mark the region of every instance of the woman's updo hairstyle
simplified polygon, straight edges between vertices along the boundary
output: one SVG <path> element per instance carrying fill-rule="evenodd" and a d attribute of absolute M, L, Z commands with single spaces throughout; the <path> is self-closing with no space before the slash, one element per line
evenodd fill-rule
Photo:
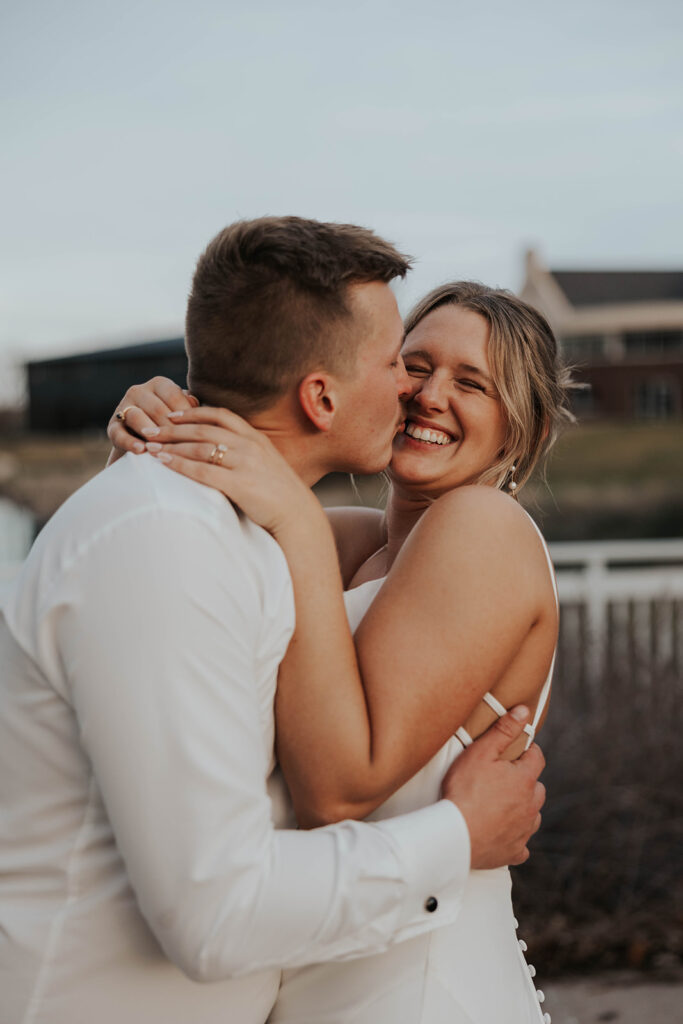
<path fill-rule="evenodd" d="M 488 356 L 493 381 L 499 393 L 507 424 L 505 441 L 497 462 L 482 474 L 477 482 L 503 488 L 510 479 L 511 469 L 515 466 L 514 478 L 518 489 L 525 483 L 538 463 L 546 456 L 565 424 L 574 420 L 569 403 L 569 393 L 573 386 L 569 372 L 560 359 L 556 339 L 547 321 L 539 312 L 507 290 L 490 288 L 476 282 L 456 281 L 435 288 L 416 304 L 405 320 L 406 336 L 430 313 L 444 305 L 458 305 L 481 315 L 490 325 Z"/>

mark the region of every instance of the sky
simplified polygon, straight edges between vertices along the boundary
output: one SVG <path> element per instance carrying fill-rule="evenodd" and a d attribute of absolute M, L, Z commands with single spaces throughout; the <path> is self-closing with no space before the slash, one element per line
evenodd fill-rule
<path fill-rule="evenodd" d="M 287 213 L 368 225 L 417 258 L 415 268 L 397 292 L 402 310 L 435 284 L 461 276 L 515 289 L 523 282 L 523 252 L 533 246 L 552 267 L 683 268 L 683 4 L 678 0 L 519 1 L 403 0 L 286 0 L 116 0 L 2 0 L 0 21 L 0 405 L 21 394 L 23 360 L 181 334 L 187 294 L 195 260 L 212 235 L 236 218 Z"/>

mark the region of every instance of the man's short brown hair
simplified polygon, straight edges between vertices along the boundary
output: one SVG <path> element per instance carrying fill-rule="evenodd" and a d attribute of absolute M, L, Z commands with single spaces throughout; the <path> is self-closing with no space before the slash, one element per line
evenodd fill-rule
<path fill-rule="evenodd" d="M 239 412 L 254 412 L 267 407 L 312 369 L 322 368 L 335 372 L 353 368 L 359 339 L 351 329 L 352 314 L 348 300 L 348 285 L 367 282 L 386 282 L 406 274 L 411 261 L 370 230 L 352 225 L 321 222 L 294 217 L 268 217 L 231 224 L 214 238 L 199 258 L 187 307 L 186 344 L 189 361 L 188 385 L 203 403 L 228 406 Z"/>

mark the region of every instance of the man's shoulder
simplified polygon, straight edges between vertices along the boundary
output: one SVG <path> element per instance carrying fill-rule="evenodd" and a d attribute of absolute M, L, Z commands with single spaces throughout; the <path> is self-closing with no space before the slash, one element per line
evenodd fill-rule
<path fill-rule="evenodd" d="M 222 494 L 174 472 L 149 455 L 128 454 L 111 467 L 104 470 L 73 494 L 55 514 L 40 534 L 28 561 L 41 561 L 53 576 L 101 548 L 107 548 L 109 557 L 132 540 L 163 548 L 163 556 L 173 558 L 183 551 L 190 557 L 190 549 L 200 548 L 202 560 L 229 557 L 233 564 L 241 563 L 247 574 L 272 579 L 288 575 L 284 556 L 273 539 L 239 513 Z"/>
<path fill-rule="evenodd" d="M 107 547 L 111 554 L 118 547 L 124 547 L 134 537 L 141 541 L 147 537 L 150 547 L 162 533 L 167 540 L 171 534 L 191 545 L 190 535 L 214 538 L 216 548 L 241 546 L 238 515 L 222 496 L 174 473 L 150 456 L 127 455 L 114 465 L 102 471 L 71 495 L 50 519 L 37 538 L 27 561 L 27 567 L 41 565 L 43 574 L 54 579 L 65 570 L 91 556 L 100 548 Z"/>
<path fill-rule="evenodd" d="M 170 470 L 152 456 L 128 454 L 111 467 L 102 471 L 75 492 L 53 517 L 54 530 L 66 530 L 76 519 L 79 524 L 79 533 L 84 537 L 119 524 L 147 518 L 171 519 L 181 516 L 199 520 L 207 525 L 218 520 L 222 528 L 237 527 L 237 513 L 222 496 Z"/>

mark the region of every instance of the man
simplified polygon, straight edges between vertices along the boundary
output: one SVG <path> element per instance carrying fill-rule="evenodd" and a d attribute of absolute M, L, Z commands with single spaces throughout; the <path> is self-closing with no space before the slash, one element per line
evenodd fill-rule
<path fill-rule="evenodd" d="M 271 537 L 242 516 L 218 494 L 168 471 L 151 457 L 126 457 L 73 495 L 40 535 L 0 619 L 0 655 L 4 670 L 0 716 L 0 802 L 4 831 L 0 860 L 0 1024 L 42 1019 L 51 1024 L 214 1021 L 263 1022 L 275 1000 L 281 967 L 372 953 L 455 918 L 468 869 L 522 859 L 542 801 L 540 753 L 529 755 L 520 770 L 496 759 L 522 728 L 510 716 L 457 763 L 438 805 L 377 825 L 351 822 L 309 832 L 274 830 L 266 783 L 273 769 L 275 675 L 295 625 L 291 585 L 283 555 Z M 405 273 L 409 264 L 395 249 L 366 230 L 287 217 L 234 224 L 215 238 L 198 262 L 186 319 L 191 389 L 202 401 L 233 408 L 267 433 L 308 484 L 332 470 L 371 472 L 387 464 L 407 381 L 400 357 L 402 327 L 388 281 Z"/>

